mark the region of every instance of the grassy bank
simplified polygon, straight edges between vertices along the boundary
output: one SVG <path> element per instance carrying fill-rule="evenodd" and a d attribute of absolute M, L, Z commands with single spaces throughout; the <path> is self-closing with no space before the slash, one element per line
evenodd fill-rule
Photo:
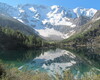
<path fill-rule="evenodd" d="M 8 65 L 6 65 L 2 63 L 0 63 L 0 80 L 52 80 L 52 78 L 46 73 L 41 72 L 27 71 L 21 71 L 14 67 L 12 68 L 8 68 Z M 66 71 L 65 70 L 63 79 L 60 78 L 62 77 L 58 74 L 56 74 L 56 79 L 55 80 L 99 80 L 100 79 L 100 75 L 91 74 L 90 76 L 90 74 L 86 74 L 82 79 L 74 79 L 73 75 L 69 72 L 71 71 Z"/>

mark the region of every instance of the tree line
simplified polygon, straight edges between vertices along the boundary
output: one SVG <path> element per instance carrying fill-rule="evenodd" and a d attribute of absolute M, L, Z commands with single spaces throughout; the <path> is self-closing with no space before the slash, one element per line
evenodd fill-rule
<path fill-rule="evenodd" d="M 48 46 L 48 44 L 49 43 L 45 42 L 45 40 L 44 40 L 38 36 L 34 35 L 26 35 L 21 32 L 20 31 L 11 29 L 6 27 L 7 28 L 0 27 L 0 49 L 4 50 L 8 50 L 21 49 L 28 49 L 33 48 L 31 49 L 38 48 L 39 48 L 43 46 Z"/>

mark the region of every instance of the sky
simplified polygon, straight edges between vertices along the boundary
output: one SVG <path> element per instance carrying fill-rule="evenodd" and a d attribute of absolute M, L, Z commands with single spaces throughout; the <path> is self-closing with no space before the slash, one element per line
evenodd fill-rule
<path fill-rule="evenodd" d="M 100 8 L 100 0 L 0 0 L 0 2 L 6 3 L 10 5 L 15 6 L 19 4 L 29 4 L 27 3 L 32 4 L 43 5 L 50 6 L 54 5 L 58 5 L 62 6 L 66 8 L 74 8 L 78 7 L 89 8 L 94 8 L 99 10 Z"/>

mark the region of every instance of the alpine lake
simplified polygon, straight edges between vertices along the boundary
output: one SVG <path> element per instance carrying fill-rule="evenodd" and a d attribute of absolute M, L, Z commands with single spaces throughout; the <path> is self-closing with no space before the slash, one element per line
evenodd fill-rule
<path fill-rule="evenodd" d="M 83 76 L 83 75 L 88 73 L 88 74 L 92 72 L 95 72 L 96 74 L 100 74 L 100 48 L 87 48 L 81 47 L 83 48 L 75 48 L 69 49 L 71 48 L 65 49 L 56 48 L 54 49 L 48 49 L 42 50 L 44 49 L 34 50 L 30 50 L 26 51 L 26 50 L 21 51 L 23 50 L 18 51 L 20 50 L 14 51 L 16 50 L 10 51 L 2 51 L 1 49 L 0 54 L 0 61 L 1 59 L 4 63 L 11 64 L 12 64 L 20 70 L 24 69 L 25 68 L 27 70 L 32 70 L 36 71 L 45 72 L 49 74 L 50 76 L 55 77 L 56 72 L 57 73 L 62 76 L 63 76 L 63 72 L 67 70 L 70 70 L 72 74 L 73 74 L 75 78 L 79 78 Z"/>

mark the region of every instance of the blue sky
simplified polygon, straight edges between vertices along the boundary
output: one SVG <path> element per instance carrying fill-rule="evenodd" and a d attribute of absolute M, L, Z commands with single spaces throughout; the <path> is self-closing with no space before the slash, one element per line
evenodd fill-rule
<path fill-rule="evenodd" d="M 63 6 L 67 8 L 74 8 L 79 7 L 90 8 L 94 8 L 99 10 L 100 8 L 100 0 L 0 0 L 0 2 L 6 3 L 11 5 L 15 6 L 19 4 L 25 4 L 29 3 L 33 4 L 46 5 L 50 5 L 48 6 L 55 5 L 59 5 Z"/>

